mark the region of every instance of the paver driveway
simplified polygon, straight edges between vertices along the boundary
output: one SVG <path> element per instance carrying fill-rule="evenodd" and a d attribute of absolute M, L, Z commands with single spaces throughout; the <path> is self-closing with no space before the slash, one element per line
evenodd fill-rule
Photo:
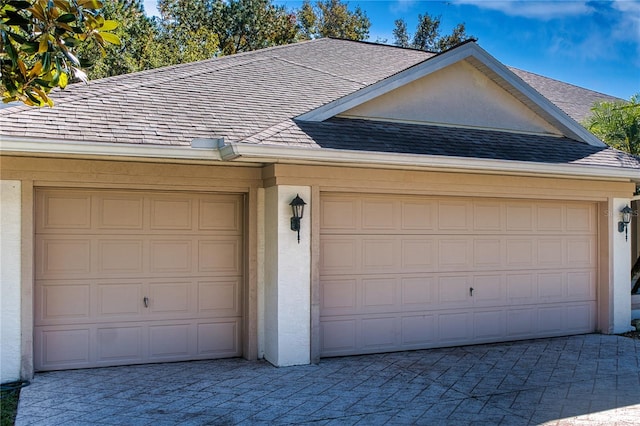
<path fill-rule="evenodd" d="M 22 390 L 16 425 L 94 425 L 103 424 L 148 425 L 315 424 L 319 425 L 490 424 L 522 425 L 533 424 L 640 424 L 640 341 L 622 337 L 592 334 L 588 335 L 497 344 L 325 359 L 318 365 L 276 368 L 263 361 L 251 362 L 238 359 L 160 364 L 43 373 L 37 374 L 31 385 Z"/>

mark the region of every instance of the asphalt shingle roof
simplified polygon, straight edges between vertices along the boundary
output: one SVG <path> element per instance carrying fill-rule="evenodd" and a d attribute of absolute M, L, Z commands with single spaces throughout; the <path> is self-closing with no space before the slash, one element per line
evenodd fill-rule
<path fill-rule="evenodd" d="M 305 123 L 293 121 L 295 117 L 382 80 L 432 57 L 432 53 L 383 45 L 332 39 L 320 39 L 311 41 L 92 81 L 88 84 L 76 84 L 54 94 L 55 108 L 36 109 L 20 106 L 0 109 L 0 138 L 5 136 L 76 141 L 158 145 L 189 145 L 194 138 L 224 137 L 226 142 L 233 142 L 390 152 L 601 165 L 639 168 L 637 159 L 610 149 L 596 148 L 570 139 L 477 130 L 355 120 L 331 119 L 324 123 Z M 575 120 L 582 120 L 594 101 L 616 99 L 608 96 L 516 69 L 510 69 Z"/>
<path fill-rule="evenodd" d="M 520 161 L 553 164 L 576 164 L 640 169 L 640 159 L 609 147 L 596 147 L 564 137 L 546 136 L 498 131 L 428 125 L 339 118 L 332 118 L 323 122 L 314 122 L 290 121 L 285 125 L 249 139 L 248 142 L 306 147 L 427 155 Z"/>

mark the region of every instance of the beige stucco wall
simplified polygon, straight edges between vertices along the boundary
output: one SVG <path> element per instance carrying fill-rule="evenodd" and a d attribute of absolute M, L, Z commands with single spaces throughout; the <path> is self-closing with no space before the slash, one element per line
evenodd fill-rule
<path fill-rule="evenodd" d="M 21 237 L 21 182 L 13 180 L 1 180 L 0 185 L 0 280 L 0 339 L 2 343 L 0 350 L 0 384 L 20 380 L 21 366 Z"/>
<path fill-rule="evenodd" d="M 633 183 L 622 180 L 596 179 L 478 173 L 461 170 L 389 170 L 380 168 L 282 164 L 258 165 L 149 163 L 132 161 L 14 157 L 0 156 L 1 178 L 20 182 L 22 187 L 21 208 L 21 230 L 22 259 L 9 262 L 12 268 L 20 268 L 21 286 L 22 377 L 27 379 L 32 372 L 33 274 L 29 265 L 33 265 L 33 189 L 41 187 L 121 188 L 145 190 L 231 192 L 246 194 L 246 203 L 245 310 L 244 357 L 252 359 L 265 353 L 278 366 L 317 361 L 318 321 L 318 236 L 317 201 L 324 192 L 343 192 L 442 196 L 593 201 L 600 205 L 599 236 L 599 326 L 605 332 L 617 329 L 614 323 L 624 321 L 627 313 L 613 314 L 618 309 L 631 309 L 619 296 L 612 268 L 623 268 L 612 261 L 612 254 L 624 252 L 626 246 L 612 245 L 611 241 L 617 237 L 617 223 L 604 216 L 614 199 L 629 199 L 635 188 Z M 287 203 L 298 193 L 308 202 L 300 246 L 289 228 L 290 210 Z M 295 309 L 288 308 L 292 304 L 299 304 Z"/>
<path fill-rule="evenodd" d="M 339 115 L 346 117 L 362 117 L 397 120 L 404 122 L 420 122 L 513 130 L 527 132 L 558 134 L 558 131 L 519 101 L 467 62 L 461 61 L 444 69 L 435 72 L 345 112 Z"/>
<path fill-rule="evenodd" d="M 302 186 L 273 186 L 265 189 L 265 228 L 266 232 L 265 245 L 265 359 L 277 366 L 297 365 L 310 363 L 310 246 L 311 231 L 309 208 L 305 209 L 305 215 L 301 221 L 300 242 L 297 241 L 297 233 L 290 229 L 291 210 L 289 203 L 297 195 L 310 204 L 310 188 Z"/>

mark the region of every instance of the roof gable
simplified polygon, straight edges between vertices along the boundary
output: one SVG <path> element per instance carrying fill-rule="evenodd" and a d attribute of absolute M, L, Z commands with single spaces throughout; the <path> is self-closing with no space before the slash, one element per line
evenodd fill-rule
<path fill-rule="evenodd" d="M 334 116 L 466 127 L 485 128 L 562 136 L 597 146 L 605 146 L 602 142 L 526 83 L 510 70 L 473 42 L 469 42 L 427 60 L 381 81 L 357 91 L 298 117 L 301 121 L 323 121 Z"/>

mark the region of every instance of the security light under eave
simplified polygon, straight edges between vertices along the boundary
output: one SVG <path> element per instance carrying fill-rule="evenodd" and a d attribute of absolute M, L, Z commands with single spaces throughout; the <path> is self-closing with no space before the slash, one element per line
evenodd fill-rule
<path fill-rule="evenodd" d="M 291 218 L 291 230 L 297 232 L 298 243 L 300 243 L 300 222 L 303 217 L 305 203 L 303 199 L 297 194 L 295 198 L 291 202 L 289 205 L 291 206 L 293 215 Z"/>
<path fill-rule="evenodd" d="M 618 230 L 620 233 L 625 232 L 625 240 L 628 240 L 628 226 L 631 220 L 631 216 L 634 211 L 627 205 L 620 211 L 621 219 L 618 223 Z"/>

